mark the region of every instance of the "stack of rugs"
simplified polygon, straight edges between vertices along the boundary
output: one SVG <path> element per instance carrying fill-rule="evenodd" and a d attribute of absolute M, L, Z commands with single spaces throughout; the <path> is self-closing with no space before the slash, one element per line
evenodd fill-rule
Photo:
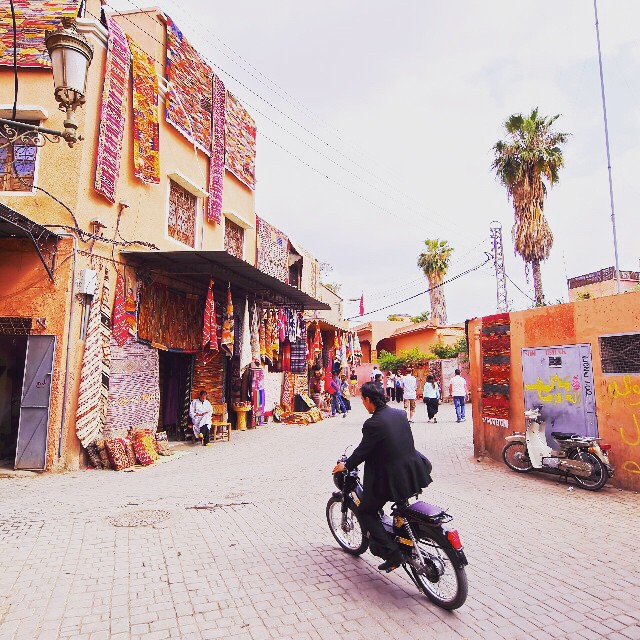
<path fill-rule="evenodd" d="M 286 411 L 280 404 L 274 409 L 273 416 L 275 421 L 285 424 L 304 425 L 319 422 L 323 419 L 322 414 L 319 408 L 314 406 L 307 411 L 301 412 L 296 412 Z"/>
<path fill-rule="evenodd" d="M 119 471 L 133 467 L 137 464 L 147 466 L 154 463 L 160 455 L 165 456 L 173 455 L 169 449 L 166 431 L 154 434 L 150 429 L 132 429 L 126 437 L 120 438 L 100 438 L 86 448 L 91 464 L 95 469 L 111 469 Z"/>

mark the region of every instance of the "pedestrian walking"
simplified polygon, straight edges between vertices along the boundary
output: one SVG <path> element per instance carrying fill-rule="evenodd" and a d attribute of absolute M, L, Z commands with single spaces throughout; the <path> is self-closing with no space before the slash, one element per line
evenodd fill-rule
<path fill-rule="evenodd" d="M 408 414 L 408 418 L 410 425 L 414 422 L 413 418 L 415 413 L 417 393 L 417 380 L 413 374 L 412 369 L 408 369 L 406 374 L 402 379 L 404 403 L 404 407 Z"/>
<path fill-rule="evenodd" d="M 351 373 L 350 378 L 350 392 L 352 397 L 355 397 L 357 395 L 358 379 L 358 378 L 356 373 L 354 369 Z"/>
<path fill-rule="evenodd" d="M 403 401 L 403 388 L 402 377 L 399 372 L 396 376 L 395 387 L 395 398 L 398 403 Z"/>
<path fill-rule="evenodd" d="M 190 405 L 189 414 L 192 422 L 195 441 L 202 440 L 203 446 L 209 446 L 210 434 L 213 412 L 212 404 L 207 400 L 207 393 L 204 389 L 199 392 L 198 398 L 193 400 Z"/>
<path fill-rule="evenodd" d="M 383 377 L 381 373 L 377 373 L 375 377 L 373 382 L 376 387 L 380 390 L 383 395 L 385 394 L 383 383 Z"/>
<path fill-rule="evenodd" d="M 449 387 L 450 393 L 453 399 L 457 420 L 457 424 L 465 420 L 465 405 L 467 390 L 467 382 L 461 375 L 461 370 L 456 368 L 454 377 L 451 378 Z"/>
<path fill-rule="evenodd" d="M 437 419 L 436 414 L 438 413 L 440 394 L 440 389 L 438 383 L 433 375 L 429 373 L 423 391 L 423 400 L 426 405 L 428 417 L 428 422 L 431 422 L 432 418 L 434 423 L 437 423 Z"/>
<path fill-rule="evenodd" d="M 342 384 L 340 379 L 337 374 L 334 374 L 330 384 L 332 392 L 331 413 L 333 418 L 339 410 L 343 413 L 343 418 L 346 418 L 347 410 L 343 401 L 342 392 Z"/>
<path fill-rule="evenodd" d="M 395 400 L 395 376 L 392 372 L 388 372 L 387 375 L 386 385 L 387 397 L 388 401 Z"/>
<path fill-rule="evenodd" d="M 372 382 L 375 381 L 376 375 L 382 375 L 382 371 L 379 369 L 377 365 L 374 365 L 372 370 L 371 373 L 370 378 Z"/>

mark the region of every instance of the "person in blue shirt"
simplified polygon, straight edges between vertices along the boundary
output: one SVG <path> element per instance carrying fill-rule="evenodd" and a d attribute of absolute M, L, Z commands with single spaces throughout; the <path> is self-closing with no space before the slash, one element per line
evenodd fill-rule
<path fill-rule="evenodd" d="M 346 418 L 347 412 L 342 395 L 342 383 L 338 375 L 334 373 L 330 383 L 332 391 L 332 398 L 331 413 L 332 417 L 335 416 L 339 408 L 343 415 L 343 418 Z"/>

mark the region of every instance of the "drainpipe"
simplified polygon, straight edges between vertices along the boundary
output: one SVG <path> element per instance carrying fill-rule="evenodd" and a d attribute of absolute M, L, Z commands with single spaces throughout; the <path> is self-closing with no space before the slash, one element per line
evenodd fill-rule
<path fill-rule="evenodd" d="M 74 304 L 76 284 L 77 257 L 78 247 L 78 239 L 76 235 L 70 233 L 56 232 L 59 236 L 73 238 L 73 266 L 72 279 L 71 304 L 67 332 L 67 346 L 63 398 L 63 405 L 61 419 L 61 424 L 58 451 L 58 462 L 62 457 L 62 453 L 65 442 L 65 426 L 67 411 L 67 402 L 69 382 L 69 372 L 72 340 L 71 337 L 74 315 Z"/>

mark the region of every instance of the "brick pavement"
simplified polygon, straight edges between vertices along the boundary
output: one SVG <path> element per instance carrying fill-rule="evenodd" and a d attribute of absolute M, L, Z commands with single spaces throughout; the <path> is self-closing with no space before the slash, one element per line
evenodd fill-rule
<path fill-rule="evenodd" d="M 443 612 L 421 596 L 402 572 L 382 576 L 376 569 L 377 559 L 368 554 L 356 559 L 341 552 L 327 528 L 323 509 L 333 488 L 329 472 L 339 454 L 358 439 L 364 412 L 358 407 L 346 421 L 338 418 L 307 427 L 272 426 L 233 435 L 232 442 L 193 448 L 188 456 L 134 473 L 95 471 L 0 480 L 0 640 L 220 638 L 255 640 L 275 638 L 492 638 L 640 639 L 639 496 L 609 488 L 595 494 L 569 488 L 552 477 L 514 474 L 498 464 L 473 460 L 470 421 L 457 426 L 450 406 L 442 406 L 438 425 L 428 424 L 421 405 L 414 431 L 417 446 L 434 462 L 434 482 L 424 497 L 451 509 L 469 557 L 469 599 L 456 613 Z M 116 527 L 123 515 L 157 523 L 146 526 Z"/>

